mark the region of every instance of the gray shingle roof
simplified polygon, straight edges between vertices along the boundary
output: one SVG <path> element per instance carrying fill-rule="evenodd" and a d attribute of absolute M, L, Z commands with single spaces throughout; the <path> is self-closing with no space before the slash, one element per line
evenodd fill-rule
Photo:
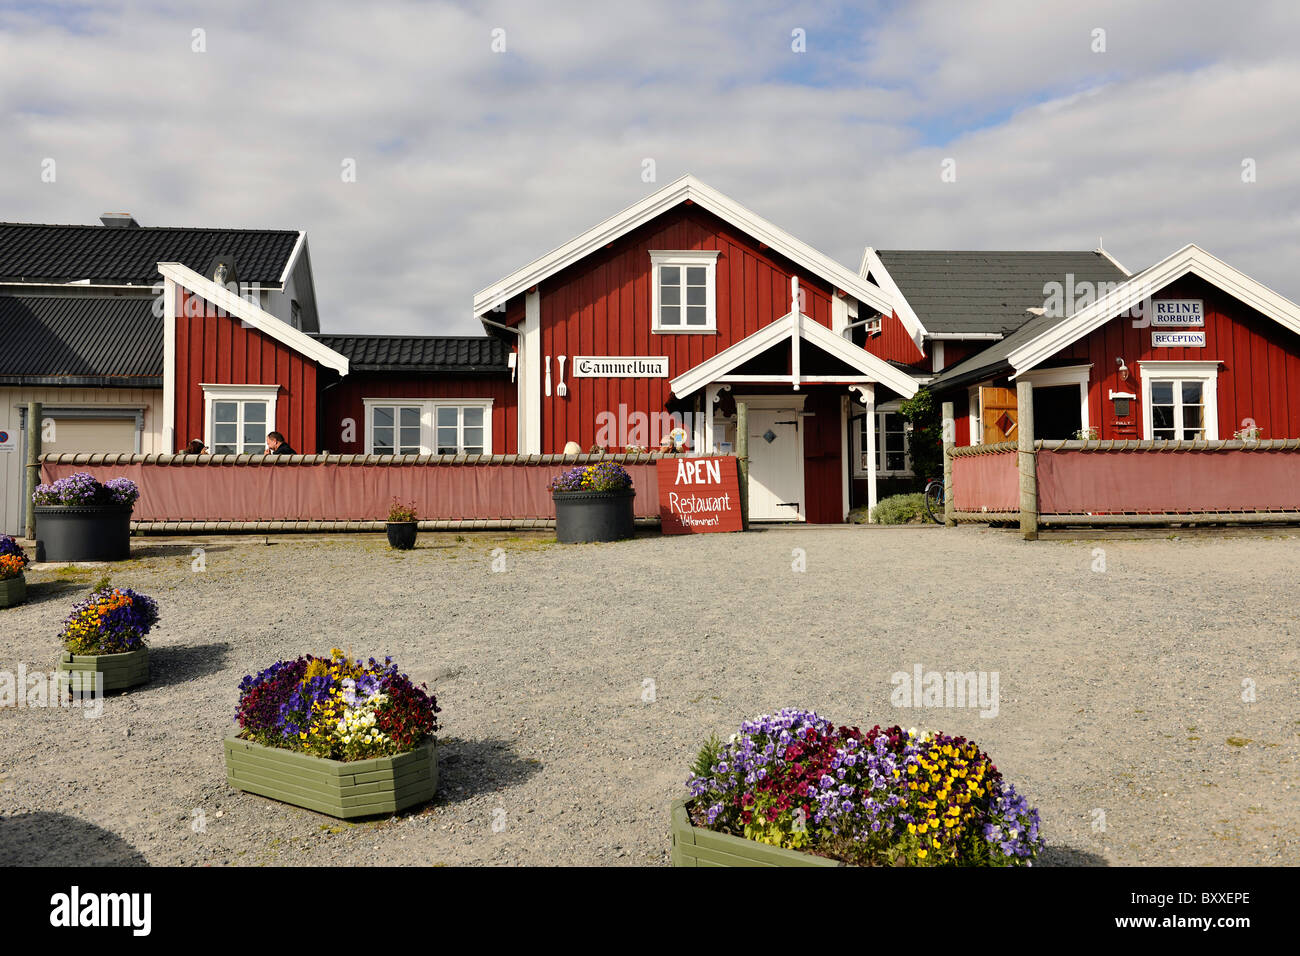
<path fill-rule="evenodd" d="M 93 379 L 113 379 L 112 384 L 160 387 L 163 373 L 163 321 L 153 314 L 153 297 L 93 296 L 23 296 L 0 296 L 0 342 L 6 343 L 0 351 L 0 382 L 30 381 L 53 376 Z"/>
<path fill-rule="evenodd" d="M 61 282 L 83 280 L 124 284 L 152 284 L 158 281 L 157 262 L 176 261 L 202 274 L 217 255 L 233 256 L 240 281 L 277 286 L 299 237 L 298 231 L 153 227 L 113 228 L 103 226 L 0 223 L 0 279 Z"/>
<path fill-rule="evenodd" d="M 1082 282 L 1124 283 L 1128 277 L 1106 255 L 1093 251 L 979 251 L 895 250 L 878 252 L 883 264 L 929 333 L 1008 333 L 1020 327 L 1030 318 L 1027 309 L 1044 307 L 1044 285 L 1052 281 L 1065 285 L 1070 274 L 1076 287 Z"/>
<path fill-rule="evenodd" d="M 497 372 L 506 370 L 509 350 L 503 340 L 488 336 L 406 336 L 321 334 L 315 336 L 321 343 L 348 358 L 350 368 L 355 371 L 461 372 Z"/>
<path fill-rule="evenodd" d="M 989 347 L 947 369 L 930 383 L 931 390 L 938 391 L 961 384 L 969 384 L 971 380 L 987 377 L 984 371 L 993 372 L 1008 364 L 1008 355 L 1043 332 L 1065 320 L 1061 316 L 1032 316 L 1019 328 L 1001 340 L 991 343 Z"/>

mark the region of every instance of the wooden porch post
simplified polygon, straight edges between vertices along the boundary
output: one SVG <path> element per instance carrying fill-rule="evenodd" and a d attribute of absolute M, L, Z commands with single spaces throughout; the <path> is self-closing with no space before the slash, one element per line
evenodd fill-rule
<path fill-rule="evenodd" d="M 863 386 L 862 393 L 865 399 L 866 417 L 865 439 L 866 443 L 866 456 L 868 460 L 868 521 L 873 524 L 875 520 L 872 514 L 878 502 L 877 481 L 876 414 L 874 382 Z"/>
<path fill-rule="evenodd" d="M 1034 446 L 1033 387 L 1029 381 L 1017 381 L 1017 435 L 1020 490 L 1020 528 L 1024 540 L 1036 540 L 1038 536 L 1038 497 L 1036 471 L 1036 458 Z"/>
<path fill-rule="evenodd" d="M 26 426 L 26 446 L 27 450 L 25 474 L 26 501 L 25 506 L 25 534 L 28 539 L 35 539 L 35 517 L 33 497 L 36 487 L 40 482 L 40 469 L 39 462 L 42 449 L 42 431 L 43 403 L 30 401 L 27 405 Z"/>
<path fill-rule="evenodd" d="M 953 498 L 952 461 L 951 453 L 955 445 L 954 407 L 952 402 L 944 402 L 941 407 L 942 413 L 943 478 L 944 500 L 944 526 L 956 527 L 955 506 Z"/>
<path fill-rule="evenodd" d="M 743 530 L 749 530 L 749 499 L 748 492 L 749 470 L 748 441 L 748 425 L 747 402 L 736 401 L 736 432 L 735 451 L 738 461 L 739 492 L 742 524 Z"/>

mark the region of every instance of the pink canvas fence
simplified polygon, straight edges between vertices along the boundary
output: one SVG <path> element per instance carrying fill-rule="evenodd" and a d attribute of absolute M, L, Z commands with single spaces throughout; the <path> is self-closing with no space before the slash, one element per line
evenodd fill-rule
<path fill-rule="evenodd" d="M 479 456 L 454 458 L 414 456 L 204 456 L 63 454 L 43 456 L 41 470 L 45 483 L 83 470 L 102 480 L 121 476 L 137 482 L 142 493 L 132 516 L 135 526 L 263 526 L 285 524 L 320 526 L 382 522 L 394 497 L 404 503 L 413 502 L 421 521 L 430 526 L 522 526 L 554 522 L 555 512 L 547 485 L 552 476 L 580 464 L 611 460 L 624 466 L 631 475 L 636 493 L 634 511 L 638 518 L 658 517 L 657 455 L 607 456 Z"/>
<path fill-rule="evenodd" d="M 1014 448 L 1006 449 L 999 446 L 988 446 L 997 450 L 975 453 L 963 449 L 951 458 L 954 507 L 959 512 L 983 513 L 1018 512 L 1020 505 L 1017 453 Z"/>
<path fill-rule="evenodd" d="M 1264 442 L 1252 445 L 1235 441 L 1165 448 L 1145 442 L 1140 446 L 1085 447 L 1080 443 L 1039 443 L 1037 458 L 1039 509 L 1041 515 L 1118 514 L 1179 514 L 1300 511 L 1300 442 Z"/>

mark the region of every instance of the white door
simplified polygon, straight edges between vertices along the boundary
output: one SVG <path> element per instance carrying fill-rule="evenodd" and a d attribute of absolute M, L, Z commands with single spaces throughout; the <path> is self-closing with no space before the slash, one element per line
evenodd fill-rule
<path fill-rule="evenodd" d="M 751 521 L 803 521 L 803 446 L 798 410 L 794 408 L 751 408 L 749 412 L 749 516 Z"/>

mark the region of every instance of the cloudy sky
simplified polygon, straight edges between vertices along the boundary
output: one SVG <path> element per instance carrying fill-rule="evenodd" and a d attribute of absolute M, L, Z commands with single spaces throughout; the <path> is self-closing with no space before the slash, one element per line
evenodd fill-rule
<path fill-rule="evenodd" d="M 1094 248 L 1098 241 L 1135 271 L 1192 240 L 1295 300 L 1300 298 L 1300 8 L 1295 3 L 1149 2 L 768 3 L 660 0 L 654 3 L 243 2 L 0 2 L 0 220 L 95 224 L 102 211 L 131 211 L 143 225 L 303 228 L 308 232 L 324 330 L 473 334 L 472 294 L 687 171 L 855 270 L 863 248 Z M 44 160 L 55 159 L 56 181 L 42 182 Z M 355 182 L 343 181 L 347 161 L 355 162 Z M 940 175 L 950 159 L 954 183 Z"/>

